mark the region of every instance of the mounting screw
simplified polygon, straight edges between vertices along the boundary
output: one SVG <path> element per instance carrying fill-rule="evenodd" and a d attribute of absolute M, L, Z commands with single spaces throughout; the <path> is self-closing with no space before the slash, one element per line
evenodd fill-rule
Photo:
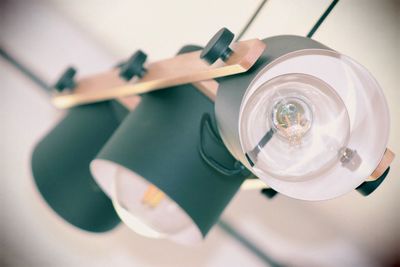
<path fill-rule="evenodd" d="M 201 53 L 200 58 L 206 61 L 210 64 L 213 64 L 216 60 L 220 58 L 221 60 L 226 61 L 233 52 L 229 47 L 234 37 L 234 34 L 226 28 L 223 28 L 217 32 L 207 44 Z"/>
<path fill-rule="evenodd" d="M 147 70 L 143 67 L 144 64 L 147 58 L 147 56 L 143 51 L 139 50 L 132 55 L 128 61 L 122 64 L 121 65 L 120 70 L 120 74 L 119 72 L 120 77 L 127 81 L 128 81 L 133 78 L 132 77 L 136 76 L 140 78 L 143 77 Z"/>
<path fill-rule="evenodd" d="M 53 87 L 59 92 L 61 92 L 66 89 L 72 89 L 74 88 L 76 84 L 75 85 L 74 77 L 76 73 L 76 69 L 72 67 L 68 67 L 61 76 Z"/>

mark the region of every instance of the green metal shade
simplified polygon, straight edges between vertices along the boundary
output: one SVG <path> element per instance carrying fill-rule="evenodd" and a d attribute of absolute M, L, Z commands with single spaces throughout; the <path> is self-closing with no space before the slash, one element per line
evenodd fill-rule
<path fill-rule="evenodd" d="M 240 186 L 243 180 L 242 175 L 230 176 L 224 176 L 209 166 L 201 157 L 198 150 L 200 138 L 200 121 L 204 112 L 213 113 L 213 105 L 200 93 L 193 86 L 187 85 L 156 92 L 143 96 L 140 104 L 134 111 L 130 113 L 96 158 L 110 161 L 131 170 L 143 177 L 163 191 L 186 211 L 196 224 L 204 236 L 218 219 L 223 210 Z M 210 137 L 206 149 L 210 154 L 217 155 L 218 160 L 228 166 L 233 165 L 234 160 L 227 151 L 221 151 L 219 144 L 214 144 Z"/>
<path fill-rule="evenodd" d="M 205 119 L 214 113 L 214 104 L 190 84 L 153 92 L 143 95 L 139 106 L 129 114 L 101 151 L 92 165 L 92 172 L 99 183 L 108 194 L 112 195 L 112 180 L 116 177 L 106 176 L 106 172 L 96 169 L 103 163 L 122 167 L 142 177 L 163 191 L 167 196 L 178 204 L 190 217 L 204 237 L 217 220 L 222 212 L 239 188 L 244 178 L 244 174 L 237 171 L 236 161 L 225 148 L 220 140 L 212 134 L 212 125 L 204 126 Z"/>
<path fill-rule="evenodd" d="M 93 232 L 103 232 L 114 228 L 120 221 L 114 210 L 111 202 L 94 181 L 89 170 L 89 164 L 112 134 L 119 124 L 115 109 L 119 104 L 114 102 L 112 107 L 110 101 L 95 104 L 82 106 L 71 109 L 64 119 L 36 146 L 32 156 L 32 167 L 34 179 L 41 194 L 50 207 L 61 217 L 76 227 Z M 123 115 L 122 110 L 118 107 L 119 120 Z"/>

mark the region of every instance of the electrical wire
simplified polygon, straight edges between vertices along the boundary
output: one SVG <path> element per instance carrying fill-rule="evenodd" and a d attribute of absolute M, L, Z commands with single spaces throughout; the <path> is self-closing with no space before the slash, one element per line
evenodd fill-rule
<path fill-rule="evenodd" d="M 312 38 L 315 33 L 327 17 L 339 1 L 340 0 L 333 0 L 329 6 L 328 7 L 315 24 L 307 35 L 308 38 Z"/>
<path fill-rule="evenodd" d="M 282 267 L 285 265 L 283 265 L 264 252 L 251 241 L 247 238 L 241 233 L 237 231 L 234 227 L 227 222 L 223 220 L 218 221 L 218 225 L 221 229 L 232 237 L 240 243 L 255 255 L 269 266 L 274 267 Z"/>
<path fill-rule="evenodd" d="M 6 61 L 12 65 L 26 76 L 37 85 L 44 90 L 44 91 L 49 92 L 51 88 L 51 86 L 34 73 L 32 71 L 17 60 L 2 48 L 0 46 L 0 57 L 3 57 Z"/>
<path fill-rule="evenodd" d="M 237 36 L 235 40 L 235 41 L 239 41 L 247 31 L 253 22 L 260 12 L 264 6 L 266 4 L 267 0 L 262 0 L 260 4 L 255 11 L 246 24 L 239 34 Z"/>

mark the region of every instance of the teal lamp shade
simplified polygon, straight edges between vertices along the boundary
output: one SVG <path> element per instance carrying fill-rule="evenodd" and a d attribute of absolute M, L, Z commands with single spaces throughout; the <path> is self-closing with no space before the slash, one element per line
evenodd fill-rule
<path fill-rule="evenodd" d="M 324 200 L 334 198 L 354 190 L 370 176 L 378 165 L 386 150 L 389 134 L 389 111 L 382 89 L 368 71 L 354 60 L 311 39 L 298 36 L 275 36 L 263 40 L 267 46 L 266 50 L 253 68 L 246 73 L 221 79 L 216 102 L 216 116 L 221 137 L 232 154 L 257 176 L 276 191 L 291 197 L 304 200 Z"/>
<path fill-rule="evenodd" d="M 212 102 L 190 84 L 144 94 L 138 107 L 129 114 L 91 164 L 91 171 L 97 182 L 113 201 L 115 207 L 122 220 L 136 232 L 149 237 L 172 239 L 177 242 L 189 244 L 201 241 L 218 219 L 243 182 L 245 173 L 218 138 L 211 119 L 213 115 L 214 106 Z"/>
<path fill-rule="evenodd" d="M 40 193 L 49 206 L 61 217 L 66 221 L 80 229 L 92 232 L 102 232 L 110 230 L 119 224 L 120 220 L 116 213 L 110 200 L 97 185 L 90 173 L 89 164 L 106 142 L 118 126 L 123 116 L 123 108 L 117 103 L 103 102 L 95 104 L 76 107 L 71 109 L 63 120 L 44 138 L 37 145 L 32 155 L 32 169 L 35 182 Z"/>

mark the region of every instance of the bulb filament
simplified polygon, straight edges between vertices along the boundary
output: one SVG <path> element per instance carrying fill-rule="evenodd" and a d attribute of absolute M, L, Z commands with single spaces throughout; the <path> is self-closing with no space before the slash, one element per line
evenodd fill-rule
<path fill-rule="evenodd" d="M 147 205 L 148 207 L 153 208 L 157 207 L 162 200 L 164 199 L 165 195 L 162 191 L 159 190 L 156 186 L 152 185 L 150 185 L 145 192 L 142 199 L 142 203 L 143 205 Z"/>

